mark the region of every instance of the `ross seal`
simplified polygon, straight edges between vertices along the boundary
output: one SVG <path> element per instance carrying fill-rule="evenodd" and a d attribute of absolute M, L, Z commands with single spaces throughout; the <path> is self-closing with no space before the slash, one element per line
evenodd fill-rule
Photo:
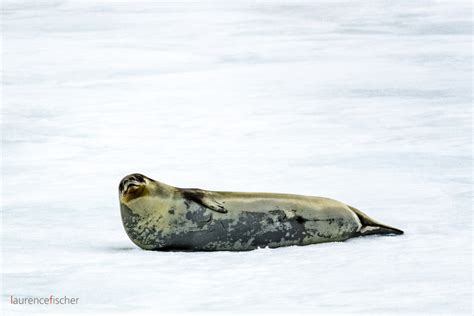
<path fill-rule="evenodd" d="M 379 223 L 354 207 L 332 199 L 321 197 L 286 194 L 206 191 L 199 189 L 190 189 L 174 187 L 151 179 L 141 174 L 132 174 L 123 178 L 119 185 L 119 194 L 122 222 L 128 237 L 140 248 L 148 250 L 211 251 L 238 251 L 251 250 L 261 247 L 278 247 L 296 245 L 304 245 L 335 241 L 343 241 L 352 237 L 376 234 L 404 234 L 401 230 Z"/>

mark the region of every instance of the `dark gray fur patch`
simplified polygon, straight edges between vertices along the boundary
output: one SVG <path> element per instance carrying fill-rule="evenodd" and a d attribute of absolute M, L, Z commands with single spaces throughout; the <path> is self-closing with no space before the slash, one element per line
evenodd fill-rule
<path fill-rule="evenodd" d="M 199 229 L 203 228 L 206 224 L 210 222 L 212 218 L 212 213 L 208 210 L 202 207 L 201 207 L 196 211 L 188 211 L 185 216 L 187 220 L 189 220 L 195 224 Z"/>
<path fill-rule="evenodd" d="M 143 245 L 148 249 L 168 251 L 197 251 L 230 250 L 236 251 L 249 250 L 267 246 L 274 247 L 293 245 L 301 245 L 313 243 L 348 239 L 352 233 L 343 234 L 339 233 L 344 226 L 351 225 L 342 219 L 311 220 L 298 216 L 288 218 L 283 210 L 270 210 L 266 212 L 240 212 L 237 219 L 226 219 L 225 215 L 215 218 L 210 210 L 200 205 L 193 203 L 187 206 L 186 218 L 177 218 L 170 221 L 172 234 L 166 235 L 149 227 L 142 228 L 145 234 L 136 234 L 134 227 L 139 219 L 124 204 L 122 208 L 122 219 L 128 235 L 139 246 Z M 328 235 L 328 225 L 332 226 L 329 231 L 336 233 Z M 183 227 L 189 228 L 183 231 Z M 309 241 L 304 238 L 310 237 Z"/>
<path fill-rule="evenodd" d="M 152 249 L 162 245 L 164 239 L 161 233 L 157 231 L 153 228 L 147 227 L 140 227 L 139 224 L 140 216 L 132 212 L 132 210 L 122 203 L 120 204 L 122 221 L 125 230 L 130 239 L 138 246 L 145 249 Z M 145 237 L 140 236 L 142 231 Z"/>
<path fill-rule="evenodd" d="M 185 217 L 195 225 L 197 229 L 175 234 L 168 235 L 166 250 L 197 250 L 201 251 L 222 250 L 250 250 L 268 246 L 277 247 L 281 245 L 304 245 L 304 237 L 314 237 L 322 242 L 331 240 L 339 236 L 324 234 L 319 231 L 317 220 L 312 224 L 313 228 L 306 227 L 305 224 L 308 220 L 300 217 L 294 217 L 289 220 L 283 210 L 270 210 L 267 212 L 241 212 L 239 217 L 235 220 L 231 219 L 213 219 L 210 211 L 203 207 L 189 207 Z M 321 221 L 320 225 L 327 225 L 327 221 Z"/>

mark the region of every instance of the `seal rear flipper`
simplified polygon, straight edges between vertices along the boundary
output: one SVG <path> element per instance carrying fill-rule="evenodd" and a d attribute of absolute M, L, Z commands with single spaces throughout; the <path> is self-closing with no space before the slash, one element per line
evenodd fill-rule
<path fill-rule="evenodd" d="M 361 211 L 351 206 L 347 205 L 357 216 L 361 222 L 362 226 L 359 232 L 361 236 L 371 235 L 376 234 L 387 235 L 389 234 L 400 235 L 405 233 L 403 231 L 396 228 L 385 225 L 374 220 L 367 215 Z"/>
<path fill-rule="evenodd" d="M 211 192 L 206 191 L 199 189 L 179 189 L 183 197 L 188 200 L 192 201 L 201 205 L 213 211 L 221 213 L 227 213 L 227 209 L 219 202 L 213 197 Z"/>
<path fill-rule="evenodd" d="M 399 235 L 403 234 L 404 232 L 398 229 L 389 227 L 387 226 L 363 226 L 360 231 L 360 235 L 363 236 L 376 234 L 383 235 L 388 235 L 392 234 Z"/>

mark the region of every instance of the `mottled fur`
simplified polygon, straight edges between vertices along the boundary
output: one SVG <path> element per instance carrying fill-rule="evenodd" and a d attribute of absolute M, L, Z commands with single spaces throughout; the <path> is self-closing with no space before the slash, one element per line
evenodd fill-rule
<path fill-rule="evenodd" d="M 122 219 L 126 232 L 133 242 L 143 249 L 154 250 L 176 250 L 199 251 L 229 250 L 234 251 L 251 250 L 260 247 L 277 247 L 295 245 L 305 245 L 333 241 L 342 241 L 352 237 L 373 234 L 403 234 L 400 230 L 376 222 L 360 211 L 343 203 L 328 198 L 287 194 L 228 192 L 209 191 L 198 189 L 185 189 L 173 187 L 138 174 L 133 174 L 126 177 L 120 182 L 119 189 Z"/>

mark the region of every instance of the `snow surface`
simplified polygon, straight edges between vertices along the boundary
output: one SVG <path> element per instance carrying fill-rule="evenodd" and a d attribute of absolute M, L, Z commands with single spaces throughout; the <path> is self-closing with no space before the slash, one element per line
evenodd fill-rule
<path fill-rule="evenodd" d="M 471 6 L 470 2 L 392 1 L 328 2 L 233 2 L 43 1 L 27 2 L 8 0 L 3 2 L 2 213 L 2 314 L 73 313 L 242 312 L 344 314 L 472 314 L 472 287 Z M 123 176 L 137 171 L 170 185 L 220 190 L 284 192 L 332 197 L 357 207 L 376 219 L 404 230 L 405 236 L 356 238 L 345 242 L 244 252 L 186 253 L 147 252 L 134 247 L 123 230 L 119 213 L 117 186 Z M 16 306 L 9 303 L 10 296 L 47 296 L 51 295 L 81 298 L 77 306 Z"/>

